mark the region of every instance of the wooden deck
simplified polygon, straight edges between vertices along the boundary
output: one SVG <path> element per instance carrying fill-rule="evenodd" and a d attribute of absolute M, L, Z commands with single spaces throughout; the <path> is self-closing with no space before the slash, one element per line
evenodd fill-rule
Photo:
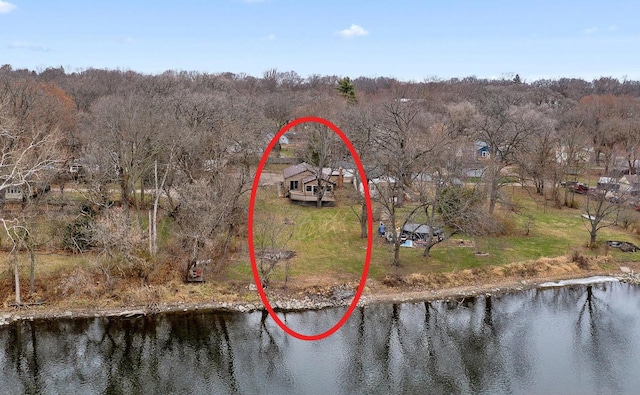
<path fill-rule="evenodd" d="M 317 195 L 306 195 L 300 191 L 289 191 L 289 197 L 291 200 L 307 202 L 317 202 Z M 332 193 L 325 193 L 323 197 L 322 202 L 335 202 L 335 198 Z"/>

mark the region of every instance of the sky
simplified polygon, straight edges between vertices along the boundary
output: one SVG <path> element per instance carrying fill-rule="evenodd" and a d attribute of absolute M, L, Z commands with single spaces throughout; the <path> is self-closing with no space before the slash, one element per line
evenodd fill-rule
<path fill-rule="evenodd" d="M 483 78 L 508 78 L 517 74 L 525 81 L 576 77 L 589 80 L 603 76 L 640 81 L 640 1 L 606 1 L 520 0 L 499 1 L 483 0 L 172 0 L 94 0 L 0 0 L 0 64 L 35 70 L 62 66 L 68 72 L 91 68 L 131 70 L 147 74 L 156 74 L 168 70 L 215 73 L 228 72 L 261 76 L 265 70 L 294 71 L 303 77 L 314 74 L 356 77 L 391 77 L 407 81 L 474 77 Z"/>

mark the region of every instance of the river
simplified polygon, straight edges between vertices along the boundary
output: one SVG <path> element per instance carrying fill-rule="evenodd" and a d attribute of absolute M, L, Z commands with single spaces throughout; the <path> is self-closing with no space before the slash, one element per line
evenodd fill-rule
<path fill-rule="evenodd" d="M 324 340 L 312 342 L 293 339 L 262 312 L 225 314 L 206 312 L 161 315 L 131 319 L 113 318 L 65 319 L 23 321 L 0 327 L 0 394 L 40 393 L 48 394 L 335 394 L 640 394 L 640 376 L 637 372 L 640 355 L 640 287 L 614 282 L 593 284 L 578 284 L 449 301 L 366 306 L 358 309 L 337 333 Z M 280 315 L 289 326 L 302 333 L 315 334 L 331 326 L 345 313 L 343 308 Z"/>

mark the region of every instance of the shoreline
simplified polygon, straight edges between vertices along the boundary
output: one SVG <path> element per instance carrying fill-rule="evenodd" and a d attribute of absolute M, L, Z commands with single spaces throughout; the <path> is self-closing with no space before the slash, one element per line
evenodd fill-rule
<path fill-rule="evenodd" d="M 545 283 L 567 280 L 581 280 L 599 276 L 614 278 L 621 282 L 640 284 L 640 274 L 599 270 L 585 272 L 584 275 L 564 275 L 538 276 L 534 278 L 515 278 L 499 281 L 436 289 L 424 289 L 414 288 L 390 289 L 364 292 L 357 304 L 358 308 L 379 304 L 412 303 L 452 300 L 483 295 L 496 295 L 523 291 L 539 288 Z M 99 308 L 62 308 L 54 306 L 40 305 L 34 307 L 4 308 L 0 310 L 0 327 L 14 322 L 55 319 L 90 318 L 117 318 L 130 319 L 165 314 L 203 312 L 228 313 L 248 313 L 266 310 L 262 302 L 252 303 L 233 301 L 229 302 L 191 303 L 180 302 L 173 304 L 162 303 L 144 306 L 130 306 Z M 271 297 L 270 303 L 276 312 L 298 312 L 350 306 L 353 295 L 343 298 L 324 297 L 320 298 Z"/>

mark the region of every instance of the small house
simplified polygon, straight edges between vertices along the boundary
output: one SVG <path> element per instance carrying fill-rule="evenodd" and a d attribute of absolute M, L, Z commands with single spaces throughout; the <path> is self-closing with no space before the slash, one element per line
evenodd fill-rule
<path fill-rule="evenodd" d="M 482 178 L 485 172 L 485 168 L 481 167 L 477 168 L 469 168 L 464 171 L 464 175 L 468 178 Z"/>
<path fill-rule="evenodd" d="M 279 144 L 286 145 L 290 144 L 290 141 L 287 135 L 285 134 L 283 134 L 279 139 Z"/>
<path fill-rule="evenodd" d="M 619 179 L 618 182 L 619 191 L 622 193 L 628 194 L 632 196 L 636 196 L 640 195 L 640 176 L 636 175 L 625 175 Z"/>
<path fill-rule="evenodd" d="M 29 198 L 36 198 L 41 195 L 50 191 L 50 184 L 46 182 L 40 182 L 30 185 L 13 185 L 9 186 L 5 189 L 4 196 L 4 200 L 8 202 L 22 202 Z"/>
<path fill-rule="evenodd" d="M 283 170 L 285 195 L 292 201 L 317 202 L 319 184 L 318 186 L 317 168 L 304 162 L 299 164 L 287 167 Z M 334 181 L 331 169 L 323 168 L 320 180 L 320 185 L 324 187 L 325 191 L 322 198 L 322 202 L 335 202 L 335 197 L 333 191 L 337 184 L 337 179 Z"/>
<path fill-rule="evenodd" d="M 474 160 L 481 160 L 488 159 L 490 156 L 490 152 L 489 147 L 487 143 L 482 141 L 478 141 L 476 142 L 475 143 L 475 153 Z"/>
<path fill-rule="evenodd" d="M 22 186 L 10 186 L 5 189 L 4 199 L 7 201 L 16 202 L 20 202 L 24 201 L 25 197 Z"/>
<path fill-rule="evenodd" d="M 383 196 L 389 194 L 389 188 L 393 188 L 396 182 L 395 178 L 389 176 L 381 175 L 381 176 L 369 179 L 368 184 L 370 197 L 374 199 L 380 197 L 381 192 Z M 364 194 L 364 185 L 360 181 L 358 189 L 361 194 Z"/>

